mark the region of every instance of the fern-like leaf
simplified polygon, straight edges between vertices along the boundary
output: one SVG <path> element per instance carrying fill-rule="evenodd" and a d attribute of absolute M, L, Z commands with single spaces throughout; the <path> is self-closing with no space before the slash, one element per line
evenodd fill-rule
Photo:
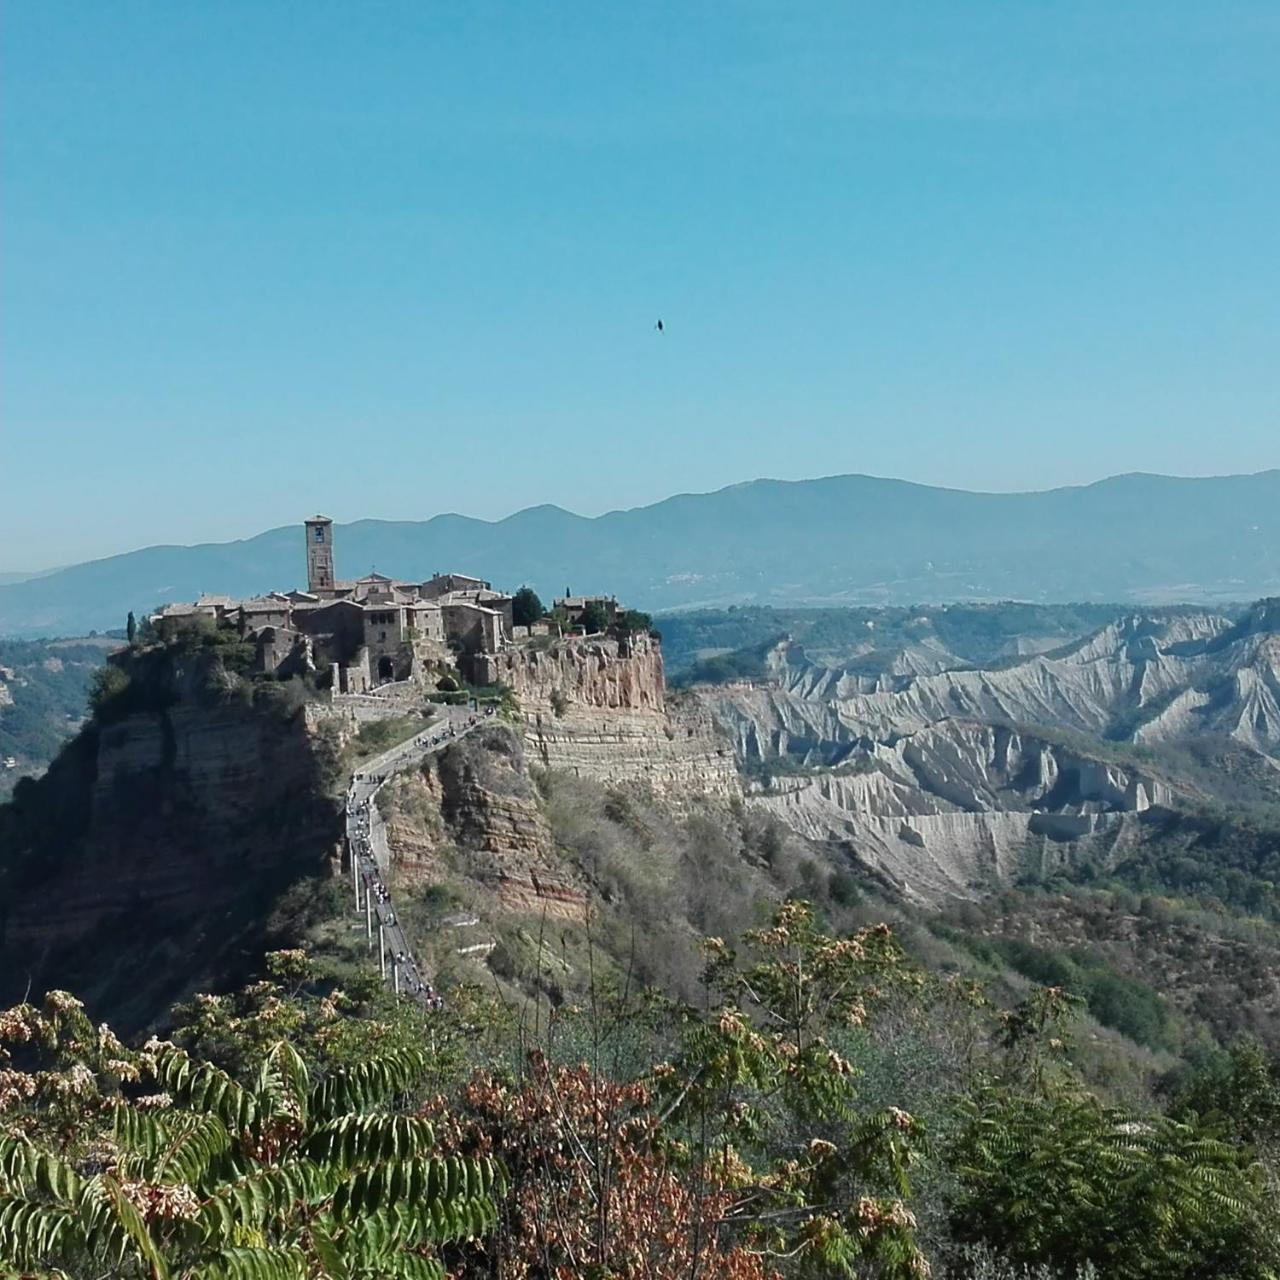
<path fill-rule="evenodd" d="M 347 1169 L 386 1160 L 399 1161 L 423 1157 L 434 1143 L 433 1129 L 427 1121 L 414 1117 L 386 1114 L 345 1115 L 318 1128 L 309 1136 L 303 1146 L 303 1153 L 314 1159 L 334 1163 Z"/>
<path fill-rule="evenodd" d="M 409 1089 L 426 1076 L 430 1068 L 429 1057 L 422 1049 L 402 1048 L 334 1072 L 312 1089 L 310 1111 L 317 1121 L 323 1121 L 348 1113 L 365 1111 Z"/>
<path fill-rule="evenodd" d="M 308 1280 L 307 1256 L 300 1249 L 263 1247 L 257 1248 L 239 1247 L 225 1249 L 213 1260 L 205 1265 L 199 1273 L 203 1280 Z"/>
<path fill-rule="evenodd" d="M 171 1045 L 160 1045 L 155 1052 L 155 1073 L 158 1083 L 178 1101 L 193 1111 L 216 1114 L 231 1132 L 243 1133 L 252 1127 L 257 1117 L 258 1109 L 256 1097 L 213 1064 L 194 1062 L 187 1054 Z"/>

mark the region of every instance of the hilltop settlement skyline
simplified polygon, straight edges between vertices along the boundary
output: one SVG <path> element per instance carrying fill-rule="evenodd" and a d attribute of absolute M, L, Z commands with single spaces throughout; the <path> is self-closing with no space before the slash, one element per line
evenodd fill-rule
<path fill-rule="evenodd" d="M 1021 599 L 1033 601 L 1240 602 L 1280 592 L 1280 469 L 1249 475 L 1197 478 L 1130 474 L 1084 486 L 1015 494 L 973 493 L 858 475 L 791 482 L 761 480 L 589 519 L 551 506 L 529 507 L 495 523 L 451 514 L 420 522 L 363 520 L 343 525 L 339 570 L 352 579 L 374 572 L 409 579 L 429 566 L 451 565 L 482 573 L 508 590 L 527 583 L 544 595 L 615 591 L 638 609 L 655 610 L 736 603 L 838 605 Z M 149 613 L 164 604 L 216 593 L 250 598 L 296 581 L 296 530 L 286 525 L 240 541 L 184 547 L 155 546 L 0 585 L 0 636 L 68 635 L 118 627 L 124 612 Z"/>

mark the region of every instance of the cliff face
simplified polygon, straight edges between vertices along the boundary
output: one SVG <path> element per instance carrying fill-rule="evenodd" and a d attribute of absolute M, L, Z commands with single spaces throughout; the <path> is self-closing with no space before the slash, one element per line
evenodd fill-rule
<path fill-rule="evenodd" d="M 1214 614 L 1131 615 L 1058 650 L 977 668 L 964 664 L 922 674 L 893 670 L 874 675 L 813 662 L 798 645 L 782 642 L 767 657 L 768 680 L 698 689 L 694 694 L 730 735 L 744 764 L 783 775 L 755 799 L 808 838 L 837 842 L 907 892 L 928 899 L 990 890 L 1026 869 L 1047 868 L 1077 854 L 1072 841 L 1119 840 L 1145 810 L 1175 801 L 1168 781 L 1117 742 L 1158 747 L 1206 735 L 1232 741 L 1276 764 L 1280 752 L 1280 608 L 1263 601 L 1238 622 Z M 1071 750 L 1057 740 L 1065 729 L 1079 746 Z"/>
<path fill-rule="evenodd" d="M 878 744 L 858 772 L 835 770 L 782 779 L 753 799 L 799 833 L 816 841 L 836 841 L 911 899 L 932 901 L 990 891 L 1026 872 L 1048 873 L 1078 855 L 1076 840 L 1122 841 L 1139 814 L 1154 806 L 1168 804 L 1174 797 L 1166 782 L 1141 768 L 1098 760 L 1055 743 L 999 727 L 950 720 L 892 744 Z"/>
<path fill-rule="evenodd" d="M 0 822 L 5 887 L 0 939 L 4 988 L 73 981 L 92 997 L 96 990 L 126 1024 L 132 1016 L 116 1002 L 123 1000 L 142 1022 L 194 983 L 215 982 L 243 956 L 250 934 L 261 931 L 277 898 L 301 878 L 326 872 L 341 835 L 340 803 L 329 794 L 340 736 L 279 697 L 221 696 L 211 666 L 193 673 L 174 666 L 155 709 L 139 709 L 87 729 L 40 780 L 22 787 Z"/>
<path fill-rule="evenodd" d="M 379 796 L 378 804 L 385 820 L 394 880 L 402 884 L 433 884 L 451 870 L 488 887 L 501 909 L 519 912 L 546 912 L 552 916 L 580 918 L 586 910 L 586 896 L 556 859 L 548 826 L 527 768 L 520 736 L 504 725 L 493 725 L 428 758 L 421 770 L 393 779 Z"/>
<path fill-rule="evenodd" d="M 660 644 L 646 635 L 624 638 L 561 639 L 545 647 L 517 646 L 486 660 L 486 681 L 506 684 L 516 692 L 525 722 L 525 744 L 531 756 L 545 767 L 613 784 L 640 783 L 670 797 L 695 793 L 728 797 L 739 793 L 737 770 L 730 747 L 706 709 L 689 700 L 670 700 L 666 692 Z"/>
<path fill-rule="evenodd" d="M 1280 760 L 1280 611 L 1263 602 L 1237 625 L 1216 614 L 1186 615 L 1171 619 L 1128 616 L 1064 649 L 982 669 L 959 667 L 923 675 L 862 675 L 811 661 L 800 646 L 782 643 L 769 655 L 769 682 L 704 691 L 703 697 L 733 738 L 744 758 L 766 759 L 776 755 L 809 755 L 811 762 L 834 762 L 852 746 L 909 735 L 951 718 L 988 722 L 1035 724 L 1150 743 L 1169 742 L 1195 733 L 1218 733 Z"/>

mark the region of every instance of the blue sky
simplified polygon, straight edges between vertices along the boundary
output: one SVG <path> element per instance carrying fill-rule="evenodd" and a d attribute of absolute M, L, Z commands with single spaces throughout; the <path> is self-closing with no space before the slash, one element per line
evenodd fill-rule
<path fill-rule="evenodd" d="M 1042 488 L 1137 469 L 1197 475 L 1280 466 L 1280 9 L 1274 4 L 939 0 L 935 3 L 350 3 L 41 3 L 0 9 L 0 569 L 36 568 L 148 544 L 238 538 L 321 509 L 336 517 L 426 518 L 445 509 L 489 517 L 550 501 L 588 514 L 765 475 L 790 479 L 852 470 L 978 489 Z"/>

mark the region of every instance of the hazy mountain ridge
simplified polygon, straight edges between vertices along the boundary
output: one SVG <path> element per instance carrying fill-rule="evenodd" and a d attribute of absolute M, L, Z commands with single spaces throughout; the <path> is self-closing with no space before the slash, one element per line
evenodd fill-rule
<path fill-rule="evenodd" d="M 1240 601 L 1280 591 L 1280 469 L 1254 475 L 1185 479 L 1139 474 L 1114 477 L 1088 486 L 1010 494 L 972 493 L 857 475 L 793 482 L 761 480 L 587 519 L 552 506 L 531 507 L 494 523 L 448 513 L 423 522 L 357 521 L 336 529 L 338 572 L 353 576 L 374 567 L 392 575 L 425 576 L 439 567 L 476 572 L 505 587 L 527 582 L 547 596 L 565 589 L 610 591 L 648 610 L 734 602 L 881 604 L 974 599 L 1169 601 Z M 242 541 L 191 547 L 157 546 L 75 566 L 0 588 L 0 635 L 65 634 L 119 625 L 123 612 L 210 592 L 246 594 L 297 584 L 302 575 L 301 534 L 292 524 Z"/>

